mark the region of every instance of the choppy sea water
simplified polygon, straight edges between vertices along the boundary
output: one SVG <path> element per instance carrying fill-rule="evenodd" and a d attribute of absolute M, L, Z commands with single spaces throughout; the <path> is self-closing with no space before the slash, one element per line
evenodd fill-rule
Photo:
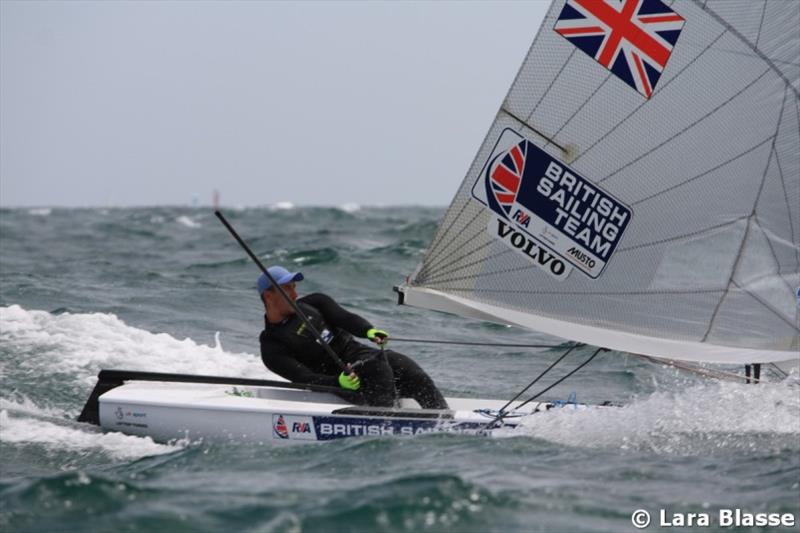
<path fill-rule="evenodd" d="M 596 412 L 561 409 L 535 416 L 524 430 L 489 438 L 459 435 L 365 438 L 293 447 L 254 443 L 154 442 L 74 422 L 101 369 L 111 368 L 267 378 L 256 345 L 263 318 L 253 284 L 258 272 L 208 209 L 141 208 L 133 209 L 0 209 L 0 531 L 634 531 L 630 514 L 637 509 L 683 513 L 717 513 L 719 509 L 800 514 L 800 384 L 796 375 L 760 387 L 710 381 L 618 353 L 607 353 L 547 394 L 549 399 L 565 399 L 573 392 L 584 402 L 617 401 L 625 407 Z M 281 263 L 306 275 L 299 292 L 323 291 L 397 337 L 512 343 L 554 342 L 544 335 L 397 305 L 391 289 L 414 270 L 443 213 L 442 209 L 342 207 L 228 210 L 227 216 L 266 264 Z M 560 351 L 398 343 L 393 347 L 414 357 L 449 396 L 511 397 L 560 355 Z M 588 347 L 562 365 L 558 378 L 592 351 Z"/>

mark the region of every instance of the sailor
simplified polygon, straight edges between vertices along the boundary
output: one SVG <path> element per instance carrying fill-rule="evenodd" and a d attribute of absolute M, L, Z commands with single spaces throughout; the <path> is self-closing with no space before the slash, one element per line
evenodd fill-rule
<path fill-rule="evenodd" d="M 330 297 L 321 293 L 314 293 L 297 299 L 296 283 L 303 280 L 302 272 L 293 273 L 280 266 L 271 266 L 268 271 L 272 278 L 299 307 L 322 338 L 347 366 L 347 371 L 342 371 L 319 343 L 304 321 L 297 315 L 293 307 L 272 284 L 264 273 L 257 279 L 257 288 L 265 308 L 265 328 L 260 335 L 261 358 L 268 369 L 293 382 L 333 386 L 360 393 L 363 403 L 374 406 L 393 406 L 398 395 L 415 399 L 425 409 L 447 409 L 448 405 L 430 377 L 410 358 L 398 352 L 383 349 L 390 338 L 385 331 L 375 328 L 365 319 L 342 308 Z M 366 338 L 382 348 L 377 349 L 362 344 L 353 337 Z"/>

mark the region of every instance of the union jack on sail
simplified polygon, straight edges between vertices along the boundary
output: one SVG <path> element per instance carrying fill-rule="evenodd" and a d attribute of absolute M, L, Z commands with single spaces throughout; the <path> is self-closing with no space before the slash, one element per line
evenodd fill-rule
<path fill-rule="evenodd" d="M 553 29 L 646 97 L 650 98 L 671 54 L 685 22 L 683 18 L 660 0 L 567 0 Z"/>
<path fill-rule="evenodd" d="M 525 155 L 524 150 L 526 141 L 523 140 L 499 157 L 488 169 L 492 195 L 507 216 L 516 199 L 525 165 Z"/>

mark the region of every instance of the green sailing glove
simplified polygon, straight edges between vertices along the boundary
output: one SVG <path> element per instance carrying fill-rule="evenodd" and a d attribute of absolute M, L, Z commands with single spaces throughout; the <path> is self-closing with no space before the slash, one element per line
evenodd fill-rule
<path fill-rule="evenodd" d="M 381 345 L 387 344 L 389 336 L 388 333 L 382 330 L 374 328 L 372 328 L 367 331 L 367 338 L 371 341 Z"/>
<path fill-rule="evenodd" d="M 360 380 L 358 376 L 354 374 L 349 375 L 343 372 L 342 372 L 338 379 L 340 386 L 344 389 L 356 391 L 360 388 Z"/>

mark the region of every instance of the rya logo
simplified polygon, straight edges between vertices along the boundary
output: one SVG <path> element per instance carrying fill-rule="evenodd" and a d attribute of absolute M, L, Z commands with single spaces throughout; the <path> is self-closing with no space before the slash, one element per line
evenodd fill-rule
<path fill-rule="evenodd" d="M 311 433 L 311 425 L 306 422 L 294 422 L 292 425 L 292 433 Z"/>

